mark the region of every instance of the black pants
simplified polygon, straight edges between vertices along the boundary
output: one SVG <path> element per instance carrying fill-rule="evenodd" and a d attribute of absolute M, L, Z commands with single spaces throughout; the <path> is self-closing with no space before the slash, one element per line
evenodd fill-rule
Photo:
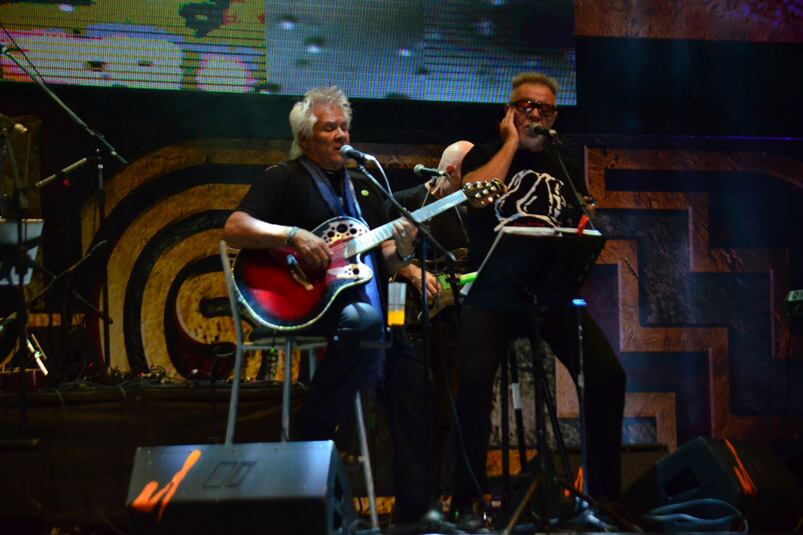
<path fill-rule="evenodd" d="M 461 325 L 461 353 L 457 410 L 468 460 L 481 488 L 477 489 L 462 457 L 460 445 L 456 443 L 455 502 L 459 507 L 479 498 L 485 485 L 486 461 L 490 433 L 493 384 L 501 359 L 506 358 L 508 342 L 513 338 L 532 334 L 532 317 L 528 311 L 496 309 L 464 306 Z M 615 500 L 621 491 L 620 472 L 620 453 L 626 377 L 613 350 L 599 327 L 585 311 L 582 316 L 584 333 L 585 401 L 588 444 L 588 492 L 596 499 Z M 540 336 L 549 343 L 559 360 L 576 376 L 574 322 L 570 321 L 569 313 L 551 313 L 544 315 Z"/>
<path fill-rule="evenodd" d="M 431 471 L 428 438 L 428 420 L 425 410 L 426 375 L 423 361 L 406 341 L 404 333 L 399 333 L 393 337 L 394 344 L 385 354 L 384 380 L 380 389 L 380 398 L 385 405 L 393 451 L 393 468 L 396 503 L 395 514 L 398 523 L 416 522 L 427 510 L 431 499 Z M 312 380 L 303 405 L 293 422 L 292 440 L 325 440 L 334 438 L 336 427 L 347 420 L 353 412 L 355 395 L 375 367 L 374 358 L 375 352 L 361 348 L 362 340 L 376 340 L 376 334 L 383 321 L 383 317 L 368 304 L 358 302 L 348 304 L 328 316 L 331 322 L 320 325 L 316 332 L 334 328 L 326 353 Z"/>
<path fill-rule="evenodd" d="M 430 410 L 433 420 L 432 448 L 433 460 L 433 476 L 434 491 L 436 495 L 443 494 L 445 489 L 441 487 L 441 474 L 450 477 L 453 470 L 453 448 L 448 445 L 452 431 L 454 418 L 452 409 L 453 401 L 456 397 L 458 381 L 458 363 L 460 351 L 459 342 L 459 317 L 457 307 L 452 306 L 444 309 L 431 320 L 430 341 L 430 365 L 432 381 L 432 404 Z M 409 330 L 415 349 L 424 357 L 425 349 L 421 325 Z"/>

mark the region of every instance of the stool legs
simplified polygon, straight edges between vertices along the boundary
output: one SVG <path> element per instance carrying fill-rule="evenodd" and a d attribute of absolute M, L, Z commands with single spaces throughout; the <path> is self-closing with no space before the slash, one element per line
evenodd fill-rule
<path fill-rule="evenodd" d="M 363 469 L 368 497 L 371 519 L 371 527 L 378 530 L 379 525 L 376 504 L 375 492 L 369 451 L 364 422 L 360 392 L 355 393 L 355 412 L 358 430 L 360 446 L 360 459 Z"/>
<path fill-rule="evenodd" d="M 281 441 L 284 442 L 288 441 L 290 436 L 289 430 L 290 420 L 290 398 L 292 378 L 292 355 L 293 343 L 292 339 L 288 339 L 285 344 L 284 359 L 283 393 L 282 402 L 282 418 Z"/>
<path fill-rule="evenodd" d="M 360 455 L 359 459 L 363 469 L 370 510 L 372 528 L 378 530 L 379 526 L 373 477 L 365 427 L 360 392 L 355 393 L 354 403 L 356 420 L 360 445 Z M 292 356 L 293 342 L 291 338 L 286 342 L 285 349 L 283 385 L 282 422 L 281 442 L 289 441 L 290 403 L 290 397 L 292 378 Z M 310 370 L 310 377 L 314 376 L 316 361 L 314 351 L 310 350 L 309 360 Z"/>

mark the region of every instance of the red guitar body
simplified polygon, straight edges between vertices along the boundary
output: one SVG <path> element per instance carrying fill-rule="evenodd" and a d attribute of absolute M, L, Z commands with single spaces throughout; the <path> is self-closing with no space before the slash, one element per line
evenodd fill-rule
<path fill-rule="evenodd" d="M 326 241 L 333 253 L 332 262 L 325 268 L 307 266 L 289 247 L 266 250 L 243 250 L 236 257 L 234 267 L 235 285 L 244 304 L 253 318 L 264 326 L 280 331 L 292 331 L 308 328 L 325 314 L 338 295 L 348 288 L 368 282 L 373 275 L 369 267 L 360 261 L 360 255 L 349 258 L 345 257 L 343 244 L 369 231 L 364 224 L 354 218 L 340 217 L 328 220 L 312 231 Z"/>
<path fill-rule="evenodd" d="M 280 248 L 269 250 L 243 250 L 237 255 L 234 265 L 235 286 L 250 315 L 260 324 L 278 331 L 294 331 L 308 328 L 327 312 L 338 295 L 348 288 L 368 282 L 373 275 L 371 269 L 361 261 L 360 254 L 393 237 L 392 221 L 370 231 L 360 220 L 348 217 L 336 217 L 325 222 L 312 231 L 327 243 L 332 253 L 332 260 L 326 268 L 315 268 L 304 264 L 291 248 Z M 500 182 L 466 184 L 462 189 L 414 211 L 411 215 L 418 221 L 422 222 L 467 200 L 472 206 L 481 207 L 493 201 L 505 188 Z"/>

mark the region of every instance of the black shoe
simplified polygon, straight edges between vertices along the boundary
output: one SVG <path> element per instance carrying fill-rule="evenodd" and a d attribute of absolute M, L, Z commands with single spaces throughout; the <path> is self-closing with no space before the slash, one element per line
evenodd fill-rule
<path fill-rule="evenodd" d="M 567 528 L 576 531 L 601 532 L 616 532 L 620 530 L 612 518 L 603 512 L 590 507 L 585 507 L 584 509 L 569 518 L 557 520 L 553 520 L 549 523 L 556 524 L 552 527 Z"/>
<path fill-rule="evenodd" d="M 474 500 L 468 505 L 454 509 L 454 513 L 451 519 L 460 531 L 471 533 L 489 533 L 488 525 L 490 525 L 488 516 L 485 510 L 485 504 L 483 500 Z"/>

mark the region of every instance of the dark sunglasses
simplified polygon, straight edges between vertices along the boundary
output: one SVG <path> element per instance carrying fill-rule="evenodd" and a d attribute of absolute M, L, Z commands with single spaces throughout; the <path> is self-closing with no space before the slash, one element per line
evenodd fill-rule
<path fill-rule="evenodd" d="M 516 101 L 510 102 L 510 105 L 526 115 L 530 113 L 537 108 L 544 117 L 548 117 L 554 114 L 557 109 L 554 105 L 528 99 L 521 99 Z"/>

